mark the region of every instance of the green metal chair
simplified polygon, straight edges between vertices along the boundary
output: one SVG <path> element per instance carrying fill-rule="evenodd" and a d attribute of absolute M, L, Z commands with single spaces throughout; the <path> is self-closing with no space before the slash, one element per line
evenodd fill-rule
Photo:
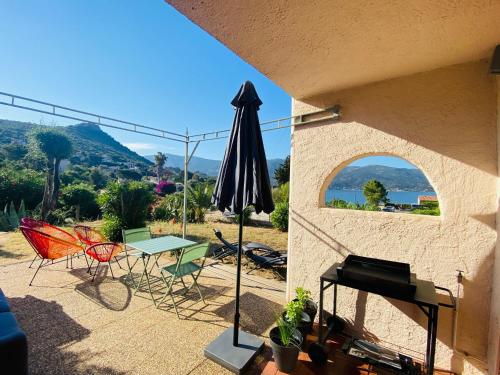
<path fill-rule="evenodd" d="M 143 256 L 143 252 L 133 249 L 128 249 L 127 243 L 128 244 L 141 241 L 151 239 L 151 232 L 149 227 L 142 227 L 144 228 L 127 229 L 129 230 L 122 229 L 122 234 L 124 246 L 124 250 L 125 256 L 127 262 L 128 272 L 126 278 L 129 278 L 133 286 L 136 287 L 136 284 L 133 275 L 132 271 L 135 266 L 139 260 Z M 132 265 L 128 257 L 132 257 L 136 258 Z"/>
<path fill-rule="evenodd" d="M 177 317 L 180 318 L 174 298 L 173 285 L 180 279 L 185 287 L 182 277 L 191 276 L 193 280 L 193 284 L 188 288 L 186 288 L 185 294 L 194 286 L 197 290 L 200 296 L 201 300 L 205 301 L 198 285 L 197 280 L 203 268 L 209 248 L 210 244 L 208 243 L 199 244 L 183 249 L 180 254 L 176 263 L 166 266 L 161 269 L 161 276 L 166 286 L 167 290 L 157 305 L 157 309 L 162 304 L 166 297 L 170 295 Z M 194 263 L 194 261 L 204 258 L 200 264 Z"/>

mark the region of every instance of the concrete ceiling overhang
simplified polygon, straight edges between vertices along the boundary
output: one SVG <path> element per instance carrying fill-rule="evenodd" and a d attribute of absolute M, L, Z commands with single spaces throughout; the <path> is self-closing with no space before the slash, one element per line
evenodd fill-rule
<path fill-rule="evenodd" d="M 500 43 L 500 0 L 422 0 L 410 1 L 388 0 L 274 0 L 235 1 L 231 0 L 165 0 L 297 99 L 306 99 L 329 92 L 429 70 L 449 65 L 477 60 L 490 56 L 496 44 Z"/>

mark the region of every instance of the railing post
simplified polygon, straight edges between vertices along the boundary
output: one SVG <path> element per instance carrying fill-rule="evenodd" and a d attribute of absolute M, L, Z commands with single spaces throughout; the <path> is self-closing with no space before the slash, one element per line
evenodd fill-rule
<path fill-rule="evenodd" d="M 187 185 L 188 175 L 189 153 L 189 140 L 188 129 L 186 129 L 185 153 L 184 164 L 184 184 L 183 211 L 183 237 L 184 239 L 186 235 L 187 219 Z"/>

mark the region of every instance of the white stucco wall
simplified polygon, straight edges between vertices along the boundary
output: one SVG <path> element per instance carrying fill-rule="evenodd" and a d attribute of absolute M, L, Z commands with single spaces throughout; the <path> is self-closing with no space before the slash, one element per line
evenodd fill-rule
<path fill-rule="evenodd" d="M 432 280 L 438 285 L 456 290 L 456 269 L 465 270 L 464 289 L 460 304 L 458 348 L 483 360 L 477 361 L 451 354 L 451 312 L 441 309 L 438 333 L 437 366 L 463 373 L 485 373 L 492 283 L 492 270 L 496 241 L 497 183 L 497 142 L 495 80 L 488 73 L 488 62 L 481 61 L 395 79 L 318 97 L 308 103 L 293 101 L 293 114 L 302 114 L 339 103 L 342 107 L 342 119 L 338 123 L 327 122 L 305 127 L 296 127 L 292 135 L 288 287 L 287 294 L 291 299 L 295 287 L 300 285 L 311 289 L 317 298 L 319 291 L 319 275 L 331 265 L 350 253 L 407 262 L 420 278 Z M 440 217 L 332 209 L 324 207 L 324 191 L 337 172 L 354 159 L 371 154 L 390 154 L 405 158 L 423 171 L 437 192 L 442 212 Z M 417 307 L 339 287 L 339 314 L 350 320 L 356 330 L 375 340 L 397 345 L 418 357 L 425 353 L 426 319 Z M 327 309 L 331 308 L 331 292 L 326 297 Z"/>

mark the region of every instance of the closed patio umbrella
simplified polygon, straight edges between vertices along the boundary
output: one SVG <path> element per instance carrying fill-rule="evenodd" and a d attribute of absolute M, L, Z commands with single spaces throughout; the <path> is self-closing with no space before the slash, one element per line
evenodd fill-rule
<path fill-rule="evenodd" d="M 228 210 L 239 215 L 239 236 L 237 258 L 236 293 L 234 327 L 227 330 L 205 349 L 206 356 L 237 373 L 241 372 L 263 346 L 263 342 L 255 336 L 239 330 L 239 311 L 243 217 L 243 210 L 249 206 L 254 206 L 256 213 L 264 212 L 270 214 L 274 209 L 271 188 L 263 142 L 257 113 L 262 103 L 252 83 L 246 80 L 231 103 L 236 110 L 232 128 L 213 194 L 212 201 L 220 211 Z"/>

